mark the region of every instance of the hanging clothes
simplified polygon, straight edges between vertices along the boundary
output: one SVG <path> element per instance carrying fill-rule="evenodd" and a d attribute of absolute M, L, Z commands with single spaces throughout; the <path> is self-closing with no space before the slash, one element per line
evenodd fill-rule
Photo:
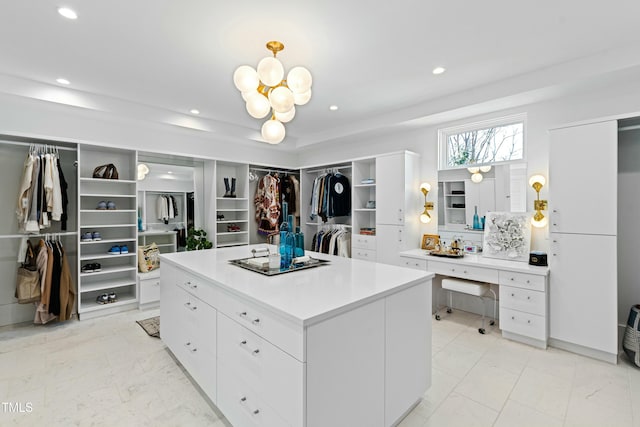
<path fill-rule="evenodd" d="M 258 233 L 265 236 L 278 231 L 279 229 L 281 210 L 280 198 L 279 181 L 278 177 L 268 174 L 259 180 L 254 199 L 254 203 L 256 208 L 256 213 L 255 218 L 258 225 Z"/>
<path fill-rule="evenodd" d="M 351 257 L 350 251 L 351 243 L 351 232 L 339 228 L 332 230 L 320 230 L 313 236 L 311 246 L 312 250 L 318 252 L 344 257 Z"/>
<path fill-rule="evenodd" d="M 290 178 L 294 188 L 294 192 L 295 202 L 294 204 L 295 208 L 294 213 L 295 211 L 295 216 L 300 217 L 300 184 L 298 180 L 295 176 L 291 175 Z"/>
<path fill-rule="evenodd" d="M 348 216 L 351 212 L 351 187 L 348 177 L 340 173 L 328 173 L 318 176 L 314 181 L 312 191 L 310 215 L 310 219 L 313 220 L 319 215 L 324 223 L 327 219 L 339 216 Z"/>

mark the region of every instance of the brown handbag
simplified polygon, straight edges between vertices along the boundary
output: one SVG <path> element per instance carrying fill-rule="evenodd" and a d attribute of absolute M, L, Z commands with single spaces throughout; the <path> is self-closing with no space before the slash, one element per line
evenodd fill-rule
<path fill-rule="evenodd" d="M 119 175 L 116 166 L 113 164 L 105 164 L 99 166 L 94 169 L 92 177 L 94 178 L 109 179 L 119 179 Z"/>
<path fill-rule="evenodd" d="M 27 241 L 27 251 L 25 261 L 18 269 L 16 280 L 16 287 L 15 296 L 20 304 L 25 304 L 40 301 L 41 295 L 40 275 L 37 269 L 35 253 L 30 241 Z"/>

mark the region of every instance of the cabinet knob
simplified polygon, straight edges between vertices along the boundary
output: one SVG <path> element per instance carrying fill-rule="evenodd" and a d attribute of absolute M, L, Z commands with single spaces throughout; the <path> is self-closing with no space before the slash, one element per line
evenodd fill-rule
<path fill-rule="evenodd" d="M 513 316 L 510 318 L 513 320 L 515 320 L 515 317 Z"/>
<path fill-rule="evenodd" d="M 529 284 L 530 284 L 530 280 L 526 280 L 526 283 Z"/>
<path fill-rule="evenodd" d="M 463 273 L 466 274 L 467 274 L 467 270 L 463 270 Z"/>
<path fill-rule="evenodd" d="M 557 223 L 553 223 L 553 226 L 557 226 L 558 224 Z"/>
<path fill-rule="evenodd" d="M 531 299 L 529 295 L 527 298 L 527 300 L 530 300 Z"/>
<path fill-rule="evenodd" d="M 513 293 L 511 293 L 511 296 L 513 297 L 516 295 Z"/>
<path fill-rule="evenodd" d="M 529 319 L 527 323 L 530 324 L 531 322 Z"/>
<path fill-rule="evenodd" d="M 511 277 L 510 280 L 513 281 L 514 281 L 514 277 Z"/>
<path fill-rule="evenodd" d="M 260 319 L 259 318 L 255 318 L 252 322 L 254 325 L 258 325 L 260 323 Z"/>
<path fill-rule="evenodd" d="M 259 412 L 259 409 L 257 409 L 253 411 L 254 416 L 255 415 L 259 414 L 260 410 Z"/>
<path fill-rule="evenodd" d="M 554 213 L 558 213 L 558 210 L 557 209 L 553 209 L 552 212 Z"/>
<path fill-rule="evenodd" d="M 241 317 L 245 317 L 247 316 L 247 312 L 245 310 L 244 312 L 240 312 L 239 315 Z"/>
<path fill-rule="evenodd" d="M 455 268 L 452 268 L 451 271 L 454 272 L 455 272 Z"/>
<path fill-rule="evenodd" d="M 256 355 L 260 353 L 260 350 L 259 349 L 255 349 L 253 352 L 254 355 Z"/>

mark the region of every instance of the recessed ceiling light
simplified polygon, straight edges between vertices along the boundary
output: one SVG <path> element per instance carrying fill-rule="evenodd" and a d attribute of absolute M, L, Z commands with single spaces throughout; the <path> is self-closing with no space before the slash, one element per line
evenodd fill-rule
<path fill-rule="evenodd" d="M 331 111 L 335 111 L 338 110 L 338 106 L 336 105 L 333 105 L 329 106 L 329 108 Z"/>
<path fill-rule="evenodd" d="M 443 73 L 447 70 L 443 67 L 437 67 L 433 69 L 432 72 L 434 75 L 438 75 Z"/>
<path fill-rule="evenodd" d="M 70 81 L 64 78 L 59 78 L 55 80 L 57 81 L 56 82 L 60 83 L 58 84 L 69 85 L 70 83 Z"/>
<path fill-rule="evenodd" d="M 191 114 L 198 115 L 200 114 L 200 111 L 196 109 L 191 109 L 190 112 Z"/>
<path fill-rule="evenodd" d="M 58 13 L 64 17 L 73 20 L 77 19 L 77 13 L 73 10 L 69 8 L 63 7 L 58 8 Z"/>
<path fill-rule="evenodd" d="M 168 174 L 173 174 L 173 171 L 167 171 Z"/>

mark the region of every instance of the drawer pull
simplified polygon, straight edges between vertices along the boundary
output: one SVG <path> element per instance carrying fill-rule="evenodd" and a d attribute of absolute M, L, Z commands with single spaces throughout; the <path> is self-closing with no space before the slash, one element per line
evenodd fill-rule
<path fill-rule="evenodd" d="M 467 274 L 467 270 L 463 270 L 463 273 L 466 274 Z"/>
<path fill-rule="evenodd" d="M 531 299 L 529 295 L 527 298 L 527 300 L 530 300 Z"/>
<path fill-rule="evenodd" d="M 516 295 L 513 293 L 511 293 L 511 296 L 513 297 Z"/>
<path fill-rule="evenodd" d="M 247 316 L 247 312 L 245 310 L 244 312 L 240 312 L 239 315 L 240 317 L 245 318 Z"/>
<path fill-rule="evenodd" d="M 192 289 L 197 289 L 197 284 L 192 284 L 191 281 L 187 281 L 186 284 L 188 286 Z"/>
<path fill-rule="evenodd" d="M 251 410 L 250 408 L 246 408 L 254 415 L 258 415 L 260 412 L 260 410 L 259 409 Z M 242 397 L 240 400 L 241 405 L 242 404 L 246 404 L 247 399 L 246 397 Z"/>
<path fill-rule="evenodd" d="M 526 280 L 526 283 L 529 284 L 530 284 L 530 280 Z"/>
<path fill-rule="evenodd" d="M 260 352 L 260 350 L 259 349 L 255 349 L 253 352 L 254 355 L 258 355 Z"/>
<path fill-rule="evenodd" d="M 514 281 L 514 277 L 511 277 L 510 280 L 513 281 Z"/>
<path fill-rule="evenodd" d="M 191 311 L 195 311 L 197 308 L 197 306 L 193 306 L 192 307 L 191 302 L 188 302 L 184 304 L 186 308 L 190 309 Z"/>
<path fill-rule="evenodd" d="M 455 272 L 455 268 L 452 268 L 451 271 L 454 272 Z"/>
<path fill-rule="evenodd" d="M 251 351 L 252 355 L 256 356 L 257 355 L 261 352 L 260 351 L 259 349 L 254 349 L 256 350 L 248 350 L 246 351 Z M 240 342 L 241 347 L 242 346 L 246 346 L 248 341 L 244 340 Z"/>
<path fill-rule="evenodd" d="M 252 322 L 254 325 L 258 325 L 260 323 L 260 319 L 259 318 L 255 318 Z"/>
<path fill-rule="evenodd" d="M 513 316 L 510 318 L 513 320 L 515 320 L 515 317 Z"/>
<path fill-rule="evenodd" d="M 255 415 L 259 414 L 260 410 L 259 412 L 259 409 L 257 409 L 253 411 L 254 416 Z"/>

